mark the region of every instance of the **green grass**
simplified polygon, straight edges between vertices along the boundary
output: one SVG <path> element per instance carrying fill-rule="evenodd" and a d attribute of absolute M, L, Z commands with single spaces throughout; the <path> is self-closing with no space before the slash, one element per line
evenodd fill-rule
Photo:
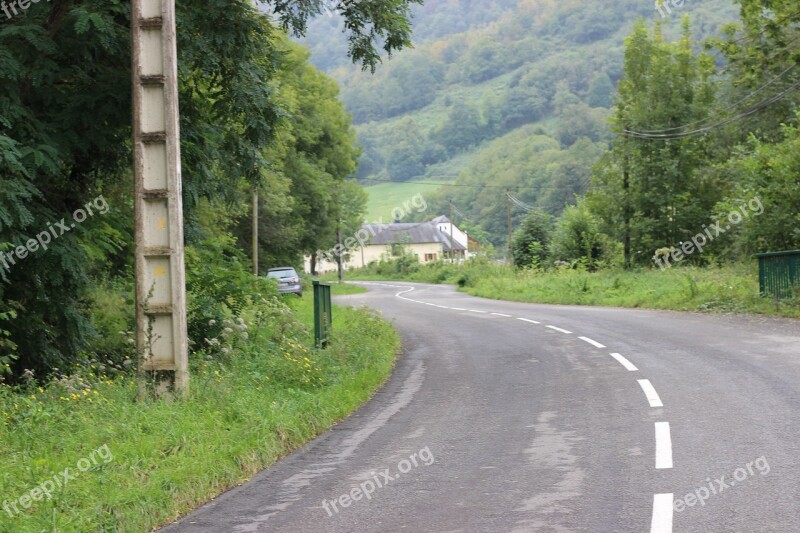
<path fill-rule="evenodd" d="M 421 266 L 416 271 L 399 273 L 391 262 L 365 270 L 348 272 L 347 279 L 399 280 L 456 284 L 465 292 L 476 296 L 513 301 L 554 304 L 610 306 L 688 311 L 752 313 L 790 317 L 800 317 L 800 298 L 780 302 L 759 296 L 757 266 L 748 264 L 731 265 L 720 268 L 677 267 L 663 271 L 656 269 L 643 269 L 631 271 L 607 270 L 595 273 L 567 270 L 545 272 L 528 270 L 522 271 L 505 266 L 478 260 L 459 266 L 439 264 Z"/>
<path fill-rule="evenodd" d="M 14 501 L 67 467 L 74 470 L 79 461 L 101 448 L 109 452 L 66 486 L 53 491 L 51 500 L 43 499 L 13 518 L 0 509 L 0 531 L 7 533 L 51 531 L 67 532 L 104 531 L 143 532 L 170 521 L 240 483 L 340 421 L 370 397 L 389 375 L 399 346 L 399 337 L 387 323 L 365 311 L 337 307 L 334 312 L 334 335 L 329 349 L 320 351 L 309 348 L 313 343 L 310 326 L 313 312 L 310 293 L 303 298 L 285 298 L 288 308 L 278 305 L 269 320 L 249 317 L 249 338 L 235 330 L 223 343 L 232 346 L 231 353 L 191 354 L 191 396 L 177 401 L 135 401 L 136 383 L 130 376 L 92 362 L 71 369 L 69 378 L 40 387 L 33 384 L 16 389 L 0 384 L 0 445 L 4 453 L 0 475 L 0 499 Z"/>
<path fill-rule="evenodd" d="M 404 205 L 409 205 L 412 213 L 418 210 L 410 203 L 415 195 L 421 194 L 423 198 L 428 194 L 438 189 L 440 185 L 430 185 L 411 182 L 403 182 L 401 183 L 380 183 L 376 185 L 370 186 L 365 189 L 369 195 L 366 218 L 369 223 L 391 223 L 393 219 L 393 209 L 398 208 L 408 212 Z"/>
<path fill-rule="evenodd" d="M 338 283 L 335 279 L 335 274 L 330 280 L 332 289 L 331 290 L 332 295 L 344 295 L 359 294 L 367 292 L 367 289 L 357 286 L 344 283 Z"/>

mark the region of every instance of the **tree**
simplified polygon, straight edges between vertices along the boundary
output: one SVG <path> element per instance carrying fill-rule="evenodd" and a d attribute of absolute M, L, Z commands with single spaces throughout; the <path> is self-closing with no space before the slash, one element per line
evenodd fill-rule
<path fill-rule="evenodd" d="M 716 218 L 724 220 L 732 213 L 742 213 L 742 223 L 731 227 L 732 231 L 724 237 L 734 257 L 761 252 L 800 249 L 800 187 L 800 127 L 784 125 L 782 129 L 784 140 L 778 143 L 768 143 L 753 136 L 734 153 L 734 157 L 724 166 L 725 175 L 733 179 L 735 186 L 728 196 L 715 207 Z"/>
<path fill-rule="evenodd" d="M 653 130 L 677 127 L 706 118 L 714 101 L 713 62 L 706 54 L 693 54 L 688 19 L 684 19 L 682 38 L 676 43 L 663 43 L 658 23 L 652 36 L 644 23 L 638 21 L 626 42 L 623 78 L 619 81 L 619 92 L 614 112 L 613 128 L 617 136 L 613 142 L 611 154 L 602 161 L 595 174 L 598 184 L 604 187 L 613 206 L 604 213 L 614 219 L 615 236 L 626 243 L 626 264 L 648 262 L 655 249 L 671 245 L 694 234 L 705 220 L 704 216 L 720 197 L 721 192 L 698 171 L 710 160 L 710 149 L 706 136 L 698 136 L 665 140 L 633 137 L 626 132 Z"/>
<path fill-rule="evenodd" d="M 446 148 L 451 156 L 479 143 L 484 138 L 484 127 L 478 110 L 473 106 L 466 104 L 459 103 L 452 106 L 445 121 L 440 128 L 435 131 L 432 138 Z"/>
<path fill-rule="evenodd" d="M 354 62 L 360 62 L 363 68 L 374 72 L 381 58 L 376 46 L 380 43 L 383 50 L 391 56 L 395 52 L 411 46 L 411 5 L 422 4 L 423 0 L 378 0 L 369 2 L 355 1 L 339 2 L 334 9 L 343 16 L 345 30 L 348 34 L 348 54 Z M 261 3 L 271 6 L 283 29 L 301 36 L 305 35 L 308 25 L 309 18 L 321 14 L 329 6 L 325 0 L 257 0 Z"/>
<path fill-rule="evenodd" d="M 611 108 L 613 102 L 612 95 L 613 97 L 614 88 L 610 78 L 604 71 L 595 74 L 590 83 L 588 92 L 586 102 L 590 107 L 596 107 Z"/>
<path fill-rule="evenodd" d="M 72 2 L 34 3 L 0 31 L 0 247 L 18 247 L 102 193 L 109 197 L 110 213 L 94 218 L 65 233 L 44 252 L 27 258 L 24 267 L 0 270 L 1 332 L 19 348 L 15 367 L 45 371 L 57 366 L 63 369 L 95 336 L 87 311 L 91 276 L 129 276 L 132 224 L 130 208 L 130 8 L 124 1 L 76 0 Z M 189 247 L 207 238 L 197 216 L 198 208 L 211 199 L 216 206 L 240 200 L 240 192 L 279 179 L 267 176 L 271 163 L 266 158 L 284 112 L 278 107 L 273 78 L 283 59 L 276 49 L 278 30 L 248 2 L 209 0 L 199 10 L 192 2 L 177 1 L 182 160 L 186 242 Z M 354 144 L 345 115 L 334 108 L 335 90 L 330 79 L 311 85 L 326 96 L 319 107 L 310 104 L 297 115 L 307 120 L 301 153 L 315 153 L 313 162 L 292 159 L 301 178 L 331 176 L 327 191 L 355 169 L 354 149 L 340 149 L 344 143 Z M 373 70 L 379 60 L 376 45 L 391 53 L 410 44 L 409 6 L 416 0 L 382 0 L 378 2 L 351 2 L 340 6 L 351 41 L 349 51 L 352 59 Z M 275 17 L 288 27 L 301 32 L 308 17 L 322 9 L 322 1 L 277 0 L 271 3 Z M 298 236 L 298 243 L 309 245 L 311 231 L 324 236 L 322 219 L 319 227 L 303 226 L 308 233 Z M 329 213 L 328 205 L 313 215 Z M 314 186 L 296 188 L 312 193 Z"/>
<path fill-rule="evenodd" d="M 525 219 L 522 225 L 513 235 L 510 248 L 513 264 L 519 268 L 537 268 L 543 265 L 548 253 L 550 237 L 550 221 L 547 215 L 532 210 Z"/>
<path fill-rule="evenodd" d="M 567 207 L 557 222 L 554 232 L 551 249 L 551 259 L 572 262 L 577 262 L 592 271 L 596 270 L 604 253 L 603 238 L 597 221 L 585 202 L 580 200 L 576 205 Z"/>

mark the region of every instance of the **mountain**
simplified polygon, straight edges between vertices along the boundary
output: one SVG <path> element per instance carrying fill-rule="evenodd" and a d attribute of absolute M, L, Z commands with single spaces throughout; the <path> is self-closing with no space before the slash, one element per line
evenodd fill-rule
<path fill-rule="evenodd" d="M 617 80 L 622 76 L 623 43 L 637 17 L 663 25 L 664 38 L 674 38 L 680 30 L 680 16 L 689 15 L 698 45 L 703 38 L 719 34 L 723 25 L 738 20 L 738 7 L 729 0 L 705 0 L 671 8 L 672 16 L 663 18 L 656 6 L 639 0 L 619 0 L 615 2 L 587 2 L 580 0 L 431 0 L 414 9 L 414 47 L 386 60 L 374 74 L 343 62 L 346 43 L 341 33 L 341 20 L 336 16 L 321 16 L 311 23 L 305 43 L 312 51 L 311 62 L 340 82 L 342 100 L 353 115 L 363 152 L 358 177 L 369 189 L 372 206 L 385 206 L 384 195 L 392 196 L 394 182 L 405 182 L 404 192 L 415 182 L 440 182 L 457 186 L 444 186 L 432 194 L 429 184 L 418 189 L 430 198 L 431 210 L 421 217 L 445 212 L 449 201 L 484 230 L 496 245 L 505 241 L 505 188 L 525 203 L 556 215 L 588 189 L 591 168 L 606 150 L 610 135 L 607 122 Z M 388 215 L 373 209 L 370 216 Z"/>

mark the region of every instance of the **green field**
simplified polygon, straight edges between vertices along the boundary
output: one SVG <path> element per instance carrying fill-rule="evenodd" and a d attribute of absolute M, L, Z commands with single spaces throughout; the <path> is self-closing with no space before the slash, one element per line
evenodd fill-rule
<path fill-rule="evenodd" d="M 423 198 L 428 194 L 438 189 L 440 185 L 427 185 L 410 182 L 402 183 L 382 183 L 365 188 L 369 195 L 368 207 L 366 218 L 369 223 L 392 223 L 392 213 L 395 208 L 403 208 L 404 203 L 409 202 L 416 194 L 421 194 Z M 414 213 L 417 209 L 412 206 L 411 209 Z M 437 215 L 432 214 L 430 219 Z"/>

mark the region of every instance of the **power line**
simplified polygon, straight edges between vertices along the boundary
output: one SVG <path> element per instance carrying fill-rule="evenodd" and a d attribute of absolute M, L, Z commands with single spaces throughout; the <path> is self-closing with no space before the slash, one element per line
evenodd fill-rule
<path fill-rule="evenodd" d="M 506 193 L 507 198 L 518 207 L 526 211 L 530 211 L 535 209 L 535 207 L 528 204 L 511 195 L 510 193 Z"/>
<path fill-rule="evenodd" d="M 795 64 L 786 69 L 782 73 L 735 103 L 716 113 L 719 116 L 737 107 L 754 96 L 758 94 L 786 75 L 795 68 L 798 66 Z M 664 133 L 684 129 L 688 127 L 712 120 L 717 117 L 712 116 L 685 124 L 684 125 L 670 128 L 649 130 L 637 130 L 637 133 L 649 134 L 652 133 Z"/>
<path fill-rule="evenodd" d="M 683 138 L 710 131 L 715 128 L 723 126 L 751 115 L 767 107 L 780 100 L 792 91 L 800 86 L 800 81 L 798 81 L 782 92 L 753 106 L 748 110 L 737 115 L 702 128 L 693 130 L 669 134 L 652 134 L 645 132 L 627 130 L 623 130 L 623 134 L 632 137 L 637 138 L 659 140 L 671 140 Z"/>
<path fill-rule="evenodd" d="M 450 204 L 454 212 L 458 215 L 463 219 L 469 221 L 467 222 L 476 223 L 466 215 L 451 201 Z"/>

